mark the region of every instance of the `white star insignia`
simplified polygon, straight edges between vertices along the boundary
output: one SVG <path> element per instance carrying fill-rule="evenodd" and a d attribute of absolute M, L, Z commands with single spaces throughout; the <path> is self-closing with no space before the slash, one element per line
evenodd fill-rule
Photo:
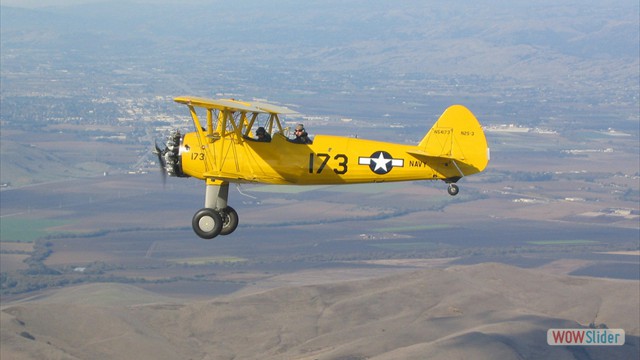
<path fill-rule="evenodd" d="M 394 167 L 404 167 L 404 159 L 395 159 L 388 153 L 384 151 L 376 151 L 369 157 L 359 157 L 359 164 L 369 166 L 371 170 L 376 174 L 383 175 L 389 172 Z"/>
<path fill-rule="evenodd" d="M 375 171 L 380 169 L 384 169 L 385 172 L 389 172 L 388 165 L 391 161 L 391 159 L 384 158 L 384 157 L 383 153 L 380 153 L 378 158 L 371 158 L 371 159 L 375 164 L 374 172 Z"/>

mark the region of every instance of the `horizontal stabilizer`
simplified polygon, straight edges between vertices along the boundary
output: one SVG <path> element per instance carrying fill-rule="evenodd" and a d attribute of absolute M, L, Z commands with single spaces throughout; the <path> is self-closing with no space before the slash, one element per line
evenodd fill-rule
<path fill-rule="evenodd" d="M 415 150 L 410 150 L 406 152 L 420 159 L 426 159 L 439 158 L 448 159 L 452 159 L 454 158 L 448 155 L 434 155 L 430 154 L 423 150 L 417 149 Z"/>

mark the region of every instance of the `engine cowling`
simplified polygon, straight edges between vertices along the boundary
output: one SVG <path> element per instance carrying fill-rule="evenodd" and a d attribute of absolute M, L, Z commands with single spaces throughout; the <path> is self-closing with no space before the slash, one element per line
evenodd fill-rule
<path fill-rule="evenodd" d="M 183 136 L 178 129 L 172 131 L 170 135 L 167 138 L 164 149 L 159 149 L 156 144 L 156 150 L 154 151 L 158 156 L 161 168 L 164 174 L 174 177 L 189 177 L 182 170 L 180 149 L 183 140 Z"/>

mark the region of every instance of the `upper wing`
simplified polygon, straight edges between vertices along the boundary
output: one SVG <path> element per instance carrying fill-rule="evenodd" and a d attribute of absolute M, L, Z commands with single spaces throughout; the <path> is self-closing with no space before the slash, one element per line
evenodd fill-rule
<path fill-rule="evenodd" d="M 265 112 L 273 114 L 281 114 L 288 115 L 297 114 L 299 113 L 286 107 L 265 103 L 259 102 L 252 102 L 251 104 L 256 107 L 264 111 Z"/>
<path fill-rule="evenodd" d="M 247 102 L 230 99 L 211 99 L 199 97 L 183 96 L 174 98 L 174 101 L 188 105 L 210 109 L 216 109 L 220 110 L 258 113 L 281 114 L 294 114 L 298 113 L 286 107 L 260 102 Z"/>

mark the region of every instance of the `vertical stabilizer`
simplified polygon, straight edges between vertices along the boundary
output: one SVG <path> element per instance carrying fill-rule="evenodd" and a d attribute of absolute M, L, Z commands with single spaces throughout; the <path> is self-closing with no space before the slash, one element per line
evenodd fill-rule
<path fill-rule="evenodd" d="M 461 105 L 453 105 L 446 109 L 434 125 L 418 145 L 420 151 L 424 152 L 431 166 L 438 170 L 446 178 L 458 178 L 483 171 L 487 166 L 489 159 L 489 150 L 484 132 L 480 124 L 471 111 Z"/>

